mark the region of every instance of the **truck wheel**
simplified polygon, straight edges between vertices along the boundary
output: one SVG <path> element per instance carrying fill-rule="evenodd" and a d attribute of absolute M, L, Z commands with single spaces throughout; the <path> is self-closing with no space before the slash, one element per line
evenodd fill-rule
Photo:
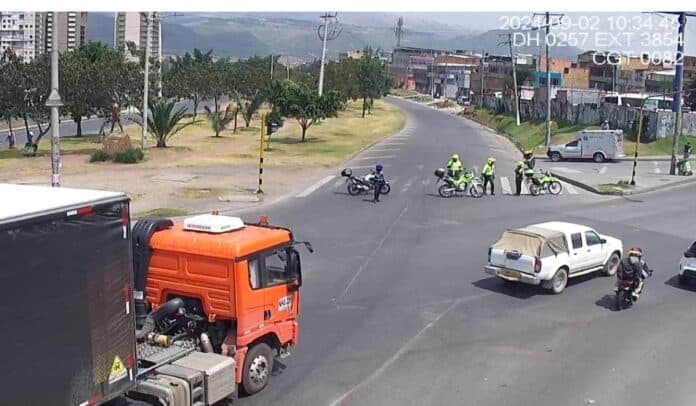
<path fill-rule="evenodd" d="M 566 268 L 560 268 L 556 273 L 552 279 L 548 281 L 547 285 L 551 291 L 555 294 L 559 294 L 563 292 L 563 291 L 567 285 L 568 279 L 568 274 Z"/>
<path fill-rule="evenodd" d="M 251 395 L 263 390 L 268 383 L 273 367 L 273 352 L 270 346 L 265 343 L 259 343 L 251 348 L 247 353 L 244 362 L 244 367 L 242 379 L 242 383 L 244 391 L 247 395 Z"/>
<path fill-rule="evenodd" d="M 682 274 L 678 275 L 678 281 L 680 285 L 687 285 L 689 284 L 689 280 Z"/>
<path fill-rule="evenodd" d="M 557 162 L 561 161 L 562 157 L 560 153 L 558 152 L 553 152 L 550 154 L 550 158 L 553 162 Z"/>
<path fill-rule="evenodd" d="M 616 274 L 620 261 L 620 260 L 619 256 L 615 253 L 613 253 L 608 260 L 605 265 L 603 271 L 604 275 L 608 276 L 612 276 Z"/>
<path fill-rule="evenodd" d="M 593 158 L 594 162 L 599 163 L 601 163 L 605 161 L 605 158 L 603 154 L 599 152 L 596 152 L 593 156 Z"/>

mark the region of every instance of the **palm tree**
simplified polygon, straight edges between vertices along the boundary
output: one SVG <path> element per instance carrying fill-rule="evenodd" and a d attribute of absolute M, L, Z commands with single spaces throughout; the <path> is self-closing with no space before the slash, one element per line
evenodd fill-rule
<path fill-rule="evenodd" d="M 147 118 L 148 129 L 157 141 L 157 148 L 167 148 L 166 144 L 169 139 L 184 128 L 195 123 L 195 120 L 187 123 L 180 124 L 180 121 L 185 118 L 186 107 L 181 107 L 175 110 L 175 101 L 150 100 L 149 107 L 150 112 Z"/>
<path fill-rule="evenodd" d="M 208 115 L 208 118 L 211 124 L 211 127 L 215 133 L 215 137 L 219 137 L 220 132 L 224 131 L 229 123 L 231 123 L 235 118 L 235 112 L 232 104 L 230 103 L 224 111 L 218 111 L 220 110 L 213 111 L 207 106 L 204 107 Z"/>

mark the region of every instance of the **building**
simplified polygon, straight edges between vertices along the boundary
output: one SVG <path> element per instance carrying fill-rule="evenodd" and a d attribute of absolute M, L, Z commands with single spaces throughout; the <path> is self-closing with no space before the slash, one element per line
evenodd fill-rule
<path fill-rule="evenodd" d="M 431 75 L 431 71 L 435 56 L 448 54 L 448 51 L 433 49 L 409 47 L 396 47 L 391 54 L 391 61 L 389 65 L 389 73 L 393 77 L 395 87 L 400 88 L 408 89 L 430 94 L 434 89 L 434 85 Z"/>
<path fill-rule="evenodd" d="M 572 61 L 556 58 L 549 58 L 549 72 L 561 73 L 562 74 L 566 69 L 570 69 L 572 65 Z M 538 71 L 544 71 L 545 73 L 546 67 L 546 59 L 544 56 L 540 56 L 536 69 Z"/>
<path fill-rule="evenodd" d="M 479 66 L 471 75 L 472 89 L 474 94 L 480 95 L 482 84 L 484 94 L 494 94 L 512 91 L 513 78 L 512 75 L 512 58 L 509 56 L 485 55 L 485 63 L 483 67 Z M 533 55 L 523 54 L 518 54 L 515 58 L 515 65 L 517 66 L 518 78 L 518 86 L 532 86 L 534 81 L 533 74 L 536 64 L 536 60 Z"/>
<path fill-rule="evenodd" d="M 59 51 L 74 50 L 85 44 L 87 37 L 87 12 L 58 12 L 54 22 L 53 12 L 0 12 L 0 51 L 11 49 L 26 62 L 33 60 L 36 56 L 52 50 L 52 40 L 54 32 L 58 34 Z"/>
<path fill-rule="evenodd" d="M 40 37 L 36 34 L 41 32 L 41 13 L 29 12 L 0 12 L 0 52 L 3 53 L 8 49 L 12 51 L 26 62 L 33 60 L 42 50 Z"/>
<path fill-rule="evenodd" d="M 362 58 L 364 54 L 364 50 L 357 50 L 353 51 L 339 52 L 339 61 L 349 59 L 360 59 Z"/>
<path fill-rule="evenodd" d="M 435 85 L 434 92 L 436 96 L 442 96 L 452 99 L 469 100 L 471 87 L 471 73 L 479 67 L 480 63 L 480 56 L 468 54 L 448 54 L 435 57 L 432 71 Z"/>
<path fill-rule="evenodd" d="M 570 67 L 564 68 L 562 80 L 562 86 L 567 88 L 582 89 L 589 89 L 589 68 L 583 68 L 579 67 L 577 63 L 572 63 Z"/>
<path fill-rule="evenodd" d="M 547 75 L 546 71 L 536 71 L 534 77 L 534 83 L 533 87 L 535 88 L 546 87 L 547 79 Z M 562 72 L 549 71 L 548 76 L 550 76 L 551 82 L 551 87 L 560 87 L 562 83 Z"/>
<path fill-rule="evenodd" d="M 127 48 L 126 44 L 130 42 L 134 43 L 136 50 L 144 50 L 147 39 L 147 17 L 148 13 L 134 12 L 119 12 L 115 14 L 114 29 L 114 45 L 115 49 L 121 49 L 125 51 Z M 161 54 L 161 43 L 160 38 L 161 18 L 159 13 L 151 13 L 152 19 L 151 18 L 150 47 L 152 55 Z"/>
<path fill-rule="evenodd" d="M 620 93 L 641 93 L 645 88 L 646 75 L 649 70 L 645 67 L 638 69 L 631 69 L 620 64 L 616 73 L 615 86 L 616 91 Z"/>
<path fill-rule="evenodd" d="M 656 71 L 647 73 L 645 81 L 645 89 L 646 93 L 667 93 L 675 90 L 674 82 L 675 78 L 675 70 L 664 70 L 662 71 Z"/>
<path fill-rule="evenodd" d="M 620 57 L 614 53 L 593 51 L 588 51 L 578 55 L 578 67 L 589 69 L 589 88 L 607 91 L 615 91 L 615 82 L 616 68 L 620 62 Z"/>
<path fill-rule="evenodd" d="M 58 48 L 59 52 L 66 51 L 72 51 L 86 44 L 87 36 L 87 12 L 59 12 L 54 16 L 53 12 L 43 13 L 44 29 L 42 36 L 43 48 L 44 52 L 51 52 L 53 46 L 52 41 L 53 35 L 58 35 Z"/>

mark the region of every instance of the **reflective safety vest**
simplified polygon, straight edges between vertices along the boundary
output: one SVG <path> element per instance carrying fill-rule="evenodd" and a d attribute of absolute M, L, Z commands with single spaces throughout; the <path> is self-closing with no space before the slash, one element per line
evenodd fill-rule
<path fill-rule="evenodd" d="M 486 163 L 483 168 L 482 170 L 482 174 L 486 176 L 490 176 L 494 175 L 494 165 L 492 165 L 488 163 Z"/>
<path fill-rule="evenodd" d="M 520 161 L 517 162 L 515 169 L 515 174 L 520 177 L 523 176 L 525 168 L 525 166 L 524 162 Z"/>

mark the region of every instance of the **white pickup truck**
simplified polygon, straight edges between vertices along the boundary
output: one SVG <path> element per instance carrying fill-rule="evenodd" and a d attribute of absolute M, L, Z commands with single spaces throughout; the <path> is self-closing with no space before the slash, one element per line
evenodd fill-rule
<path fill-rule="evenodd" d="M 519 282 L 536 285 L 541 285 L 557 294 L 564 290 L 570 278 L 601 270 L 606 275 L 614 275 L 618 268 L 623 250 L 622 242 L 618 239 L 600 234 L 591 228 L 577 224 L 562 222 L 547 222 L 505 231 L 498 241 L 488 249 L 488 263 L 485 267 L 485 272 L 511 282 Z"/>

